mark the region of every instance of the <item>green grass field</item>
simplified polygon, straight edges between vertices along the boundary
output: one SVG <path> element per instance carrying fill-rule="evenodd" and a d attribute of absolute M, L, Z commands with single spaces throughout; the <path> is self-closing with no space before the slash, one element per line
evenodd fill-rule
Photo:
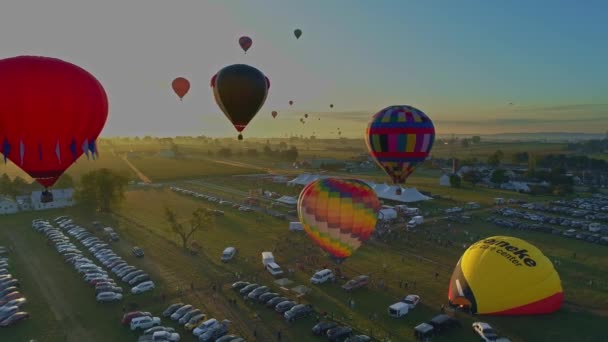
<path fill-rule="evenodd" d="M 155 182 L 176 180 L 192 178 L 201 178 L 206 176 L 240 174 L 255 173 L 260 171 L 232 165 L 223 164 L 208 160 L 174 159 L 170 159 L 159 157 L 138 157 L 130 160 L 141 172 Z"/>

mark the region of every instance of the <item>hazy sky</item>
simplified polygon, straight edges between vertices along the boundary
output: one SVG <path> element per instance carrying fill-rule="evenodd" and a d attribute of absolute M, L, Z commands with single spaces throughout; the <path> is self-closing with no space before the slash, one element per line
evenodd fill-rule
<path fill-rule="evenodd" d="M 103 135 L 236 135 L 235 130 L 215 104 L 209 84 L 210 77 L 224 66 L 235 63 L 247 63 L 259 68 L 271 79 L 272 86 L 265 105 L 245 131 L 245 136 L 275 136 L 290 133 L 327 136 L 339 126 L 345 136 L 361 135 L 370 116 L 387 105 L 408 104 L 418 107 L 432 117 L 439 133 L 470 133 L 556 131 L 605 132 L 608 127 L 608 26 L 606 1 L 502 1 L 274 0 L 191 0 L 2 0 L 0 7 L 0 57 L 28 54 L 57 57 L 84 67 L 101 81 L 110 97 L 110 114 Z M 169 83 L 177 75 L 190 78 L 192 89 L 181 104 L 172 92 Z M 245 56 L 236 41 L 240 35 L 252 36 L 253 46 Z M 304 126 L 297 121 L 307 111 L 311 118 Z M 297 41 L 292 33 L 295 28 L 303 29 L 303 36 Z M 280 113 L 275 121 L 269 115 L 273 109 Z M 329 113 L 329 103 L 336 105 Z M 289 99 L 296 103 L 289 108 Z"/>

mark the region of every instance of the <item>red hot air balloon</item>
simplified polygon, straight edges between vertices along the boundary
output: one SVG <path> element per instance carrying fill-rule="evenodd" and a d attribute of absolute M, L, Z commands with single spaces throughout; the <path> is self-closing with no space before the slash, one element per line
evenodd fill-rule
<path fill-rule="evenodd" d="M 262 72 L 251 66 L 243 64 L 236 64 L 225 67 L 212 77 L 211 84 L 216 102 L 222 111 L 232 123 L 239 133 L 242 132 L 264 104 L 270 87 L 270 81 Z M 238 139 L 242 140 L 242 134 L 239 134 Z"/>
<path fill-rule="evenodd" d="M 275 119 L 278 114 L 277 111 L 272 111 L 271 116 L 272 114 L 273 119 L 274 117 Z"/>
<path fill-rule="evenodd" d="M 83 153 L 94 158 L 98 155 L 96 140 L 105 124 L 108 113 L 108 102 L 106 93 L 97 79 L 85 70 L 73 64 L 55 58 L 28 56 L 21 56 L 0 60 L 0 142 L 5 161 L 8 158 L 46 188 L 51 187 L 68 167 L 72 165 Z M 41 200 L 47 202 L 52 201 L 52 194 L 46 189 Z"/>
<path fill-rule="evenodd" d="M 289 102 L 290 107 L 292 104 L 293 106 L 293 102 L 291 99 Z"/>
<path fill-rule="evenodd" d="M 190 84 L 188 80 L 182 77 L 178 77 L 172 81 L 172 87 L 177 96 L 179 97 L 181 101 L 183 98 L 188 92 L 190 88 Z"/>
<path fill-rule="evenodd" d="M 245 53 L 249 50 L 252 45 L 252 40 L 250 37 L 246 36 L 241 36 L 243 37 L 240 37 L 238 42 L 239 42 L 240 47 L 244 50 Z"/>

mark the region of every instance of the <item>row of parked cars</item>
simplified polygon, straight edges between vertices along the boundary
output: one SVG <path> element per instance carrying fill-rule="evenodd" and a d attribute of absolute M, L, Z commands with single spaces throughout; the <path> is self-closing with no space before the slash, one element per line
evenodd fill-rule
<path fill-rule="evenodd" d="M 206 200 L 212 203 L 217 203 L 224 206 L 229 206 L 240 211 L 245 212 L 251 212 L 252 210 L 250 207 L 237 203 L 219 198 L 214 196 L 208 195 L 194 191 L 177 187 L 171 187 L 170 189 L 175 192 L 191 196 L 197 198 Z M 216 209 L 214 212 L 219 215 L 223 215 L 225 213 Z"/>
<path fill-rule="evenodd" d="M 26 298 L 18 291 L 20 285 L 18 279 L 14 278 L 9 271 L 9 265 L 8 250 L 4 247 L 0 246 L 0 327 L 7 327 L 12 326 L 30 317 L 29 313 L 21 310 L 22 308 L 27 302 Z"/>
<path fill-rule="evenodd" d="M 190 304 L 178 303 L 172 304 L 163 311 L 162 316 L 177 322 L 184 327 L 187 331 L 191 331 L 194 336 L 201 342 L 244 342 L 245 340 L 238 336 L 228 334 L 230 320 L 226 320 L 220 321 L 214 318 L 207 319 L 206 315 L 199 309 Z"/>
<path fill-rule="evenodd" d="M 238 281 L 232 284 L 232 288 L 247 300 L 259 303 L 278 312 L 287 322 L 291 323 L 301 318 L 309 316 L 315 312 L 311 304 L 299 304 L 294 301 L 275 292 L 271 291 L 270 287 L 244 281 Z M 351 336 L 353 332 L 352 328 L 345 326 L 339 326 L 332 322 L 320 322 L 311 329 L 316 336 L 326 336 L 329 341 L 338 341 L 348 337 L 347 341 L 352 342 L 362 342 L 371 341 L 370 338 L 364 335 Z"/>
<path fill-rule="evenodd" d="M 37 231 L 44 234 L 49 242 L 54 244 L 58 253 L 62 255 L 67 263 L 71 264 L 78 273 L 82 275 L 83 280 L 89 284 L 95 287 L 96 299 L 99 302 L 107 302 L 120 301 L 123 297 L 122 292 L 122 288 L 118 287 L 103 268 L 97 265 L 90 259 L 85 256 L 82 251 L 73 244 L 68 236 L 65 235 L 63 231 L 57 228 L 47 220 L 39 219 L 34 219 L 31 226 Z M 85 233 L 78 230 L 78 228 L 69 217 L 62 216 L 55 219 L 54 221 L 58 226 L 69 234 L 77 238 Z"/>
<path fill-rule="evenodd" d="M 124 314 L 121 321 L 122 324 L 129 327 L 131 331 L 143 331 L 143 334 L 138 338 L 137 342 L 176 342 L 180 341 L 180 334 L 176 332 L 174 328 L 161 326 L 161 317 L 154 317 L 150 312 L 138 311 L 132 311 Z"/>

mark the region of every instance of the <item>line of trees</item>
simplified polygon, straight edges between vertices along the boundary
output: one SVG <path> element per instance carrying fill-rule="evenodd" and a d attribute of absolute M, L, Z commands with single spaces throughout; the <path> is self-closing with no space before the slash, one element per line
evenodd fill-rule
<path fill-rule="evenodd" d="M 106 168 L 95 170 L 81 176 L 79 184 L 77 185 L 74 197 L 79 204 L 84 208 L 101 212 L 110 212 L 118 206 L 124 198 L 124 193 L 128 184 L 128 177 L 117 173 Z"/>

